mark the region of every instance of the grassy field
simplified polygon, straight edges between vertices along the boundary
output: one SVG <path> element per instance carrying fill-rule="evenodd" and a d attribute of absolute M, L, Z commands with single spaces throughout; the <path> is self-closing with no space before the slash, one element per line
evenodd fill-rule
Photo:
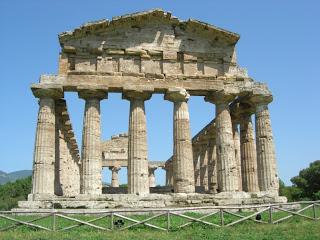
<path fill-rule="evenodd" d="M 23 226 L 4 232 L 0 232 L 0 239 L 24 239 L 22 240 L 37 239 L 41 240 L 50 239 L 130 239 L 141 239 L 145 240 L 152 239 L 182 239 L 186 240 L 191 239 L 257 239 L 261 240 L 274 239 L 291 239 L 303 239 L 307 240 L 314 239 L 320 239 L 320 220 L 316 221 L 301 218 L 296 216 L 291 218 L 287 221 L 275 225 L 254 223 L 253 221 L 247 221 L 235 226 L 219 228 L 210 226 L 203 225 L 199 223 L 193 223 L 185 228 L 179 230 L 178 226 L 189 221 L 173 215 L 170 220 L 171 232 L 165 232 L 153 229 L 140 225 L 128 230 L 118 231 L 101 231 L 85 226 L 75 228 L 66 232 L 48 232 Z M 59 217 L 56 220 L 58 230 L 76 224 L 73 222 Z M 149 223 L 165 228 L 167 223 L 165 215 L 150 221 Z M 52 227 L 53 218 L 47 218 L 36 221 L 35 223 L 48 228 Z M 105 227 L 111 225 L 110 217 L 97 220 L 94 224 Z M 225 213 L 225 225 L 238 219 L 237 217 Z M 219 215 L 215 215 L 204 219 L 207 221 L 218 224 L 220 222 Z M 15 218 L 20 220 L 29 221 L 36 218 L 36 216 L 15 216 Z M 0 219 L 0 229 L 13 224 L 8 220 Z M 91 220 L 97 216 L 79 216 L 71 216 L 83 220 Z M 273 221 L 287 215 L 282 212 L 274 214 Z M 139 220 L 145 219 L 150 216 L 130 216 L 133 218 Z M 268 221 L 268 212 L 261 215 L 263 221 Z M 193 213 L 188 213 L 187 215 L 200 218 L 201 214 Z M 307 210 L 304 214 L 312 217 L 312 211 Z M 130 221 L 124 219 L 124 226 L 130 225 Z M 320 212 L 318 208 L 316 215 L 320 217 Z M 244 216 L 251 213 L 240 213 Z M 115 217 L 114 221 L 119 220 Z"/>

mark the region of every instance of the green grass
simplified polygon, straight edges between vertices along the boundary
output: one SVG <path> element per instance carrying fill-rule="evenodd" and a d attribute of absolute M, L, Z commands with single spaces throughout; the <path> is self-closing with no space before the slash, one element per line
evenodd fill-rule
<path fill-rule="evenodd" d="M 106 232 L 94 229 L 88 226 L 83 226 L 75 228 L 67 232 L 48 232 L 23 226 L 4 232 L 0 232 L 0 239 L 21 239 L 25 240 L 34 239 L 80 239 L 141 239 L 145 240 L 152 239 L 182 239 L 186 240 L 193 239 L 257 239 L 261 240 L 274 239 L 307 239 L 320 239 L 320 220 L 317 221 L 305 219 L 295 216 L 284 222 L 275 225 L 254 223 L 253 221 L 246 221 L 236 226 L 219 228 L 205 225 L 198 223 L 193 223 L 183 229 L 179 229 L 178 226 L 189 221 L 178 216 L 170 216 L 170 232 L 165 232 L 150 228 L 146 226 L 138 225 L 128 230 L 118 231 L 108 231 Z M 167 220 L 166 216 L 162 216 L 147 222 L 161 227 L 166 228 L 167 224 Z M 75 224 L 74 222 L 58 217 L 56 220 L 58 230 Z M 51 228 L 53 223 L 53 217 L 37 220 L 35 223 L 45 227 Z M 111 217 L 107 217 L 93 223 L 96 225 L 106 227 L 111 227 Z M 209 222 L 219 224 L 220 222 L 219 214 L 203 219 Z M 224 213 L 225 225 L 240 218 Z M 75 215 L 70 217 L 88 221 L 98 216 L 91 216 Z M 37 216 L 13 216 L 16 219 L 27 221 L 37 218 Z M 274 221 L 280 218 L 289 215 L 283 212 L 275 212 L 273 218 Z M 8 220 L 0 219 L 0 229 L 13 223 Z M 137 220 L 145 219 L 153 215 L 146 216 L 128 216 Z M 313 216 L 313 211 L 310 208 L 302 213 L 308 216 Z M 262 221 L 268 221 L 269 217 L 268 212 L 262 214 Z M 189 213 L 185 215 L 193 217 L 199 217 L 203 215 L 196 213 Z M 320 210 L 318 206 L 315 216 L 320 217 Z M 252 213 L 247 212 L 237 213 L 246 216 Z M 128 220 L 124 220 L 126 226 L 132 223 Z M 118 217 L 114 217 L 114 221 L 118 219 Z"/>

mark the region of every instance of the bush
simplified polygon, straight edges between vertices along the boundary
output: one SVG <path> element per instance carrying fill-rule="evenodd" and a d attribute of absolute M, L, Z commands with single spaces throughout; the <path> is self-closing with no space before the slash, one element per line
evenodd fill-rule
<path fill-rule="evenodd" d="M 31 191 L 32 184 L 31 177 L 27 177 L 29 178 L 20 179 L 14 182 L 10 182 L 3 185 L 0 185 L 0 210 L 9 210 L 15 207 L 17 207 L 18 201 L 25 200 L 26 200 L 28 195 Z"/>
<path fill-rule="evenodd" d="M 320 200 L 320 191 L 319 191 L 315 193 L 314 194 L 314 199 L 316 200 Z"/>

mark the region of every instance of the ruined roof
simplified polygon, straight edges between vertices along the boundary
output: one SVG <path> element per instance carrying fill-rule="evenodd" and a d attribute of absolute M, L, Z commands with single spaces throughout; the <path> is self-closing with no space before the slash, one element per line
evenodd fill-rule
<path fill-rule="evenodd" d="M 166 12 L 161 9 L 151 9 L 153 10 L 139 12 L 131 14 L 128 14 L 116 17 L 113 17 L 111 21 L 104 19 L 92 22 L 88 22 L 72 31 L 63 32 L 59 34 L 59 40 L 61 44 L 70 39 L 74 39 L 88 35 L 96 32 L 100 32 L 108 28 L 130 22 L 135 23 L 141 21 L 145 21 L 149 18 L 157 18 L 160 20 L 165 20 L 174 25 L 183 25 L 186 27 L 192 27 L 205 32 L 210 31 L 215 34 L 217 33 L 223 36 L 230 41 L 230 43 L 234 44 L 238 41 L 240 37 L 237 33 L 231 32 L 226 30 L 204 22 L 192 19 L 185 20 L 181 20 L 176 17 L 171 15 L 171 12 Z"/>

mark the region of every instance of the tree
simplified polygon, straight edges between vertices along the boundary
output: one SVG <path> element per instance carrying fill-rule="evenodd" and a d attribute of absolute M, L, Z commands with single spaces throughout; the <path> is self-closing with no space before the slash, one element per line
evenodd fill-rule
<path fill-rule="evenodd" d="M 298 176 L 292 178 L 291 181 L 293 184 L 293 188 L 296 188 L 296 191 L 294 192 L 295 196 L 293 197 L 303 199 L 309 199 L 316 200 L 320 199 L 320 160 L 311 163 L 308 168 L 304 169 L 300 171 Z"/>
<path fill-rule="evenodd" d="M 285 186 L 284 182 L 280 179 L 279 180 L 279 195 L 281 196 L 285 196 L 287 198 L 288 202 L 297 201 L 302 199 L 302 191 L 298 188 L 294 186 Z"/>
<path fill-rule="evenodd" d="M 12 208 L 17 207 L 17 203 L 22 200 L 26 200 L 28 195 L 31 191 L 31 187 L 32 185 L 31 181 L 31 177 L 27 177 L 29 178 L 20 179 L 14 182 L 10 182 L 3 185 L 0 185 L 0 210 L 9 210 Z"/>

